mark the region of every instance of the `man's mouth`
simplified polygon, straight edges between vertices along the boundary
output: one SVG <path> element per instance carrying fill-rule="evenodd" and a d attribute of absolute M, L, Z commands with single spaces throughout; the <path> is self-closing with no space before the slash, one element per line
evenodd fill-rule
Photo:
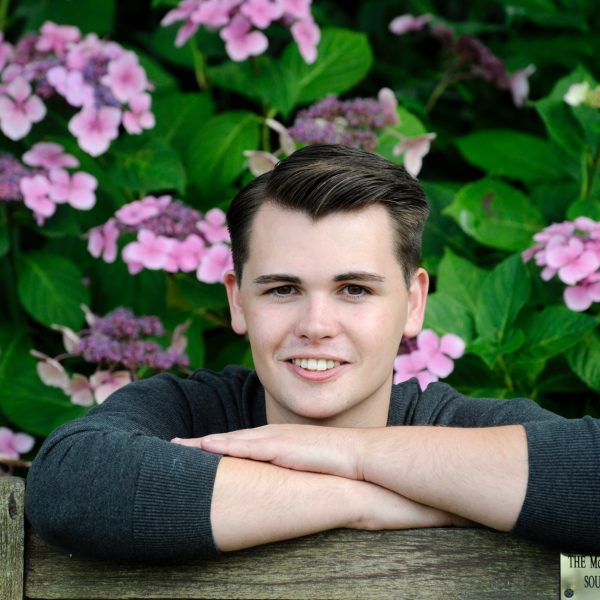
<path fill-rule="evenodd" d="M 312 371 L 324 371 L 332 369 L 336 367 L 340 366 L 341 362 L 327 359 L 303 358 L 295 358 L 290 361 L 295 365 L 307 370 Z"/>

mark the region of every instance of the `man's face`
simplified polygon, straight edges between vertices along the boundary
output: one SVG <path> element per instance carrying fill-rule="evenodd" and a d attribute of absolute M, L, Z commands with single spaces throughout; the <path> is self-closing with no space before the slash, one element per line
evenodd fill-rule
<path fill-rule="evenodd" d="M 420 330 L 427 291 L 427 274 L 420 269 L 408 291 L 394 251 L 394 237 L 391 220 L 384 208 L 376 205 L 354 212 L 336 213 L 314 221 L 301 212 L 266 204 L 259 209 L 252 225 L 248 260 L 244 266 L 241 289 L 231 272 L 225 279 L 230 303 L 233 329 L 240 334 L 248 334 L 257 373 L 265 389 L 268 423 L 308 423 L 339 426 L 382 426 L 386 424 L 393 373 L 392 367 L 403 333 L 413 337 Z"/>

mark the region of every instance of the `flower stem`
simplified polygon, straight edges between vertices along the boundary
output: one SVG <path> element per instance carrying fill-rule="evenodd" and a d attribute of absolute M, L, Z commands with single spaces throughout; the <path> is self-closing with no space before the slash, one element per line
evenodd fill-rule
<path fill-rule="evenodd" d="M 195 75 L 198 85 L 202 91 L 206 90 L 208 86 L 208 81 L 206 75 L 206 62 L 205 55 L 198 49 L 197 42 L 193 36 L 190 40 L 190 44 L 193 56 Z"/>

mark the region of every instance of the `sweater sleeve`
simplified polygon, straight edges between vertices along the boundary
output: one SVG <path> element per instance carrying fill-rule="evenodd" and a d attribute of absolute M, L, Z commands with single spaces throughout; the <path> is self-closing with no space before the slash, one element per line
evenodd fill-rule
<path fill-rule="evenodd" d="M 542 408 L 533 401 L 525 399 L 500 400 L 465 397 L 446 384 L 431 384 L 423 394 L 412 392 L 419 399 L 412 403 L 412 418 L 420 423 L 461 427 L 481 427 L 522 424 L 527 436 L 529 471 L 526 496 L 514 530 L 516 534 L 556 546 L 564 551 L 600 553 L 600 420 L 588 416 L 578 419 L 566 419 Z"/>
<path fill-rule="evenodd" d="M 47 438 L 34 462 L 28 477 L 26 491 L 26 515 L 41 537 L 72 552 L 122 560 L 167 561 L 209 556 L 216 553 L 210 525 L 210 504 L 219 456 L 169 443 L 173 437 L 194 436 L 191 411 L 184 387 L 194 384 L 169 376 L 158 376 L 123 387 L 103 404 L 93 409 L 83 418 L 63 425 Z"/>

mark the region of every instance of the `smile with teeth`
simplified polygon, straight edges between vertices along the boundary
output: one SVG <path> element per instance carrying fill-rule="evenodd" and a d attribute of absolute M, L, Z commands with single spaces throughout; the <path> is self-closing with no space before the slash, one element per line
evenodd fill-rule
<path fill-rule="evenodd" d="M 323 371 L 331 369 L 340 366 L 341 363 L 338 361 L 323 359 L 303 358 L 295 358 L 291 360 L 293 364 L 307 370 L 314 371 Z"/>

